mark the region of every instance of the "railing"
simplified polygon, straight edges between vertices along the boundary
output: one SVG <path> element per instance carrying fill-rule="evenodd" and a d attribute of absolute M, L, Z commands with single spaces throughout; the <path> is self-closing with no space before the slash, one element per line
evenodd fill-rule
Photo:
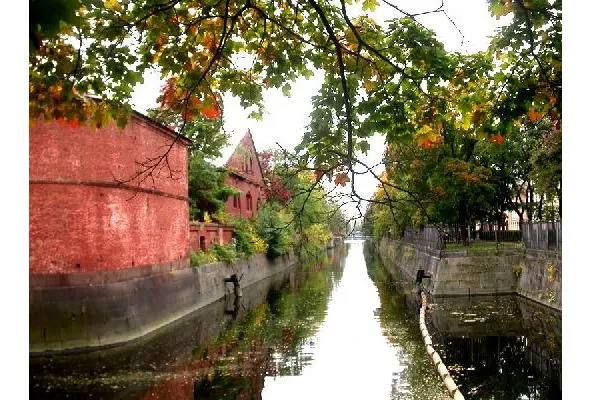
<path fill-rule="evenodd" d="M 476 250 L 506 249 L 523 248 L 522 235 L 521 231 L 485 231 L 483 232 L 465 229 L 460 226 L 453 226 L 444 228 L 428 227 L 421 229 L 405 228 L 404 235 L 401 240 L 405 242 L 410 243 L 434 250 L 457 250 L 469 248 Z"/>
<path fill-rule="evenodd" d="M 468 235 L 468 230 L 455 227 L 440 229 L 433 227 L 427 227 L 423 229 L 406 228 L 401 240 L 405 242 L 435 250 L 457 250 L 468 247 L 478 250 L 523 248 L 524 244 L 527 249 L 561 250 L 562 237 L 561 222 L 536 222 L 523 224 L 520 231 L 493 230 L 489 231 L 472 231 Z"/>
<path fill-rule="evenodd" d="M 523 224 L 522 227 L 523 241 L 526 247 L 530 249 L 551 250 L 561 250 L 562 235 L 561 222 L 539 222 Z"/>
<path fill-rule="evenodd" d="M 471 234 L 473 240 L 491 241 L 506 242 L 522 242 L 522 232 L 519 230 L 496 230 L 494 231 L 476 231 Z"/>

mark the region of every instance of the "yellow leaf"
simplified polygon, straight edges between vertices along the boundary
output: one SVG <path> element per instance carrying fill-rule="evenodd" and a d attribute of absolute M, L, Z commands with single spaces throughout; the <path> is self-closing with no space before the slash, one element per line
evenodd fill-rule
<path fill-rule="evenodd" d="M 105 8 L 112 10 L 119 11 L 120 11 L 123 9 L 117 0 L 104 0 L 104 4 Z"/>

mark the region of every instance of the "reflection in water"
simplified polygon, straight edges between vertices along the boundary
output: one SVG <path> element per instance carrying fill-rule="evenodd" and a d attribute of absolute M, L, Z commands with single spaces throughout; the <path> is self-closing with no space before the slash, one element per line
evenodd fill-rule
<path fill-rule="evenodd" d="M 306 355 L 298 352 L 300 346 L 315 330 L 324 317 L 329 294 L 342 275 L 342 262 L 344 247 L 328 254 L 333 258 L 302 266 L 297 269 L 281 273 L 244 289 L 241 303 L 236 303 L 234 297 L 223 299 L 198 311 L 152 336 L 132 344 L 111 349 L 67 356 L 35 357 L 30 359 L 30 392 L 32 398 L 117 398 L 142 399 L 245 398 L 259 398 L 266 373 L 299 373 L 306 362 Z M 278 352 L 281 356 L 277 363 L 270 363 L 274 352 Z"/>
<path fill-rule="evenodd" d="M 341 249 L 328 262 L 305 265 L 244 289 L 242 303 L 236 303 L 234 297 L 217 302 L 155 335 L 133 344 L 108 350 L 69 356 L 30 358 L 30 392 L 32 398 L 176 399 L 227 399 L 344 398 L 361 397 L 369 399 L 391 398 L 442 399 L 445 393 L 432 370 L 425 368 L 425 377 L 420 372 L 425 360 L 424 353 L 415 351 L 421 346 L 420 339 L 415 333 L 414 324 L 404 312 L 385 317 L 378 292 L 369 277 L 362 251 L 362 242 L 352 242 Z"/>
<path fill-rule="evenodd" d="M 330 399 L 352 398 L 387 399 L 400 392 L 408 392 L 408 385 L 404 374 L 405 366 L 400 363 L 402 350 L 401 346 L 391 344 L 383 334 L 377 314 L 380 307 L 378 292 L 368 276 L 362 249 L 362 242 L 350 242 L 342 279 L 334 291 L 329 301 L 325 319 L 318 331 L 302 348 L 302 354 L 311 354 L 309 364 L 298 374 L 288 374 L 288 376 L 267 376 L 262 394 L 263 399 L 303 399 L 307 398 Z"/>
<path fill-rule="evenodd" d="M 304 265 L 243 289 L 241 301 L 232 296 L 204 308 L 159 332 L 132 344 L 105 350 L 66 356 L 30 358 L 30 398 L 170 399 L 398 399 L 437 400 L 449 398 L 442 383 L 426 354 L 418 328 L 418 299 L 411 286 L 400 285 L 371 254 L 363 255 L 362 241 L 353 241 L 331 254 L 331 259 Z M 511 297 L 495 297 L 492 304 L 480 300 L 436 299 L 430 324 L 440 353 L 468 398 L 523 399 L 552 399 L 560 387 L 544 377 L 560 376 L 560 331 L 539 308 Z"/>
<path fill-rule="evenodd" d="M 392 381 L 391 399 L 411 399 L 415 400 L 432 399 L 450 399 L 430 360 L 428 359 L 420 332 L 418 328 L 418 315 L 419 305 L 416 292 L 413 293 L 414 286 L 405 284 L 394 280 L 383 266 L 376 254 L 375 255 L 367 245 L 366 257 L 369 275 L 376 285 L 379 295 L 381 306 L 377 311 L 383 334 L 394 345 L 401 368 Z"/>
<path fill-rule="evenodd" d="M 427 314 L 428 328 L 436 348 L 466 399 L 489 399 L 528 400 L 561 399 L 561 317 L 559 313 L 519 296 L 500 296 L 445 297 L 431 299 L 430 310 Z M 381 320 L 388 322 L 393 315 L 407 312 L 416 322 L 420 298 L 413 291 L 413 285 L 403 284 L 395 280 L 378 261 L 368 262 L 370 272 L 379 288 L 383 311 Z M 408 373 L 418 373 L 416 365 L 409 365 Z M 368 253 L 368 261 L 376 256 Z M 422 345 L 419 353 L 425 353 Z"/>
<path fill-rule="evenodd" d="M 561 399 L 561 393 L 561 319 L 559 313 L 517 296 L 484 296 L 468 298 L 445 298 L 435 299 L 431 317 L 436 346 L 458 385 L 462 385 L 466 398 L 546 399 Z"/>

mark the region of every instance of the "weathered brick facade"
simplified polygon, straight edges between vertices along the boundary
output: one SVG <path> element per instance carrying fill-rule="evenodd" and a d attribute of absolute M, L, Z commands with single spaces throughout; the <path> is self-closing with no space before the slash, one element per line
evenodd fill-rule
<path fill-rule="evenodd" d="M 36 121 L 29 129 L 29 195 L 30 241 L 29 274 L 41 274 L 112 270 L 177 262 L 188 258 L 189 246 L 187 167 L 187 147 L 191 142 L 181 137 L 174 138 L 176 133 L 135 112 L 125 129 L 119 129 L 113 124 L 97 130 L 84 126 L 73 128 L 61 125 L 54 121 Z M 164 154 L 169 147 L 168 167 L 155 171 L 153 176 L 141 182 L 137 180 L 121 183 L 136 175 L 139 162 Z"/>
<path fill-rule="evenodd" d="M 237 188 L 242 193 L 238 196 L 229 198 L 225 208 L 227 212 L 236 216 L 240 216 L 251 219 L 256 215 L 257 209 L 264 200 L 263 183 L 263 176 L 254 144 L 251 134 L 249 129 L 225 165 L 230 171 L 226 183 Z"/>
<path fill-rule="evenodd" d="M 207 252 L 212 243 L 227 244 L 232 240 L 233 232 L 233 228 L 232 226 L 215 223 L 195 222 L 191 222 L 190 227 L 190 248 L 196 251 L 199 250 Z"/>

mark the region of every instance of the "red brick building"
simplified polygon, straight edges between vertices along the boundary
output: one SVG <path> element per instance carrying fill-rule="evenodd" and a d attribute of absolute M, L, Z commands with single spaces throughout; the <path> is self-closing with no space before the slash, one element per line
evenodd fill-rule
<path fill-rule="evenodd" d="M 251 219 L 256 215 L 256 212 L 264 200 L 263 183 L 263 175 L 252 136 L 249 129 L 234 150 L 225 165 L 230 172 L 228 177 L 226 183 L 236 188 L 241 192 L 240 195 L 229 198 L 225 208 L 227 212 L 233 215 Z"/>
<path fill-rule="evenodd" d="M 135 111 L 126 127 L 120 130 L 113 124 L 97 130 L 84 126 L 74 128 L 51 121 L 38 120 L 31 124 L 29 132 L 29 230 L 30 242 L 29 271 L 30 275 L 113 270 L 159 265 L 187 264 L 189 250 L 188 191 L 187 176 L 189 140 Z M 139 162 L 162 155 L 169 147 L 168 168 L 157 169 L 152 176 L 141 182 L 137 179 L 128 180 L 137 175 Z"/>
<path fill-rule="evenodd" d="M 256 215 L 256 211 L 264 201 L 264 187 L 262 171 L 250 130 L 248 130 L 233 150 L 223 165 L 230 171 L 225 183 L 239 190 L 240 194 L 229 198 L 225 206 L 225 211 L 233 216 L 251 219 Z M 230 226 L 213 223 L 191 222 L 190 235 L 191 249 L 207 251 L 211 243 L 225 244 L 231 240 L 233 231 Z"/>

